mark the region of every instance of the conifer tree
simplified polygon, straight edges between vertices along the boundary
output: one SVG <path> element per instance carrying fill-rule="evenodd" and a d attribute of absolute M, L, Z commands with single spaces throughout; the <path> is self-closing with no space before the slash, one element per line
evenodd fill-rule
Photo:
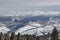
<path fill-rule="evenodd" d="M 58 32 L 55 26 L 51 34 L 51 40 L 58 40 L 59 36 L 58 37 Z"/>
<path fill-rule="evenodd" d="M 10 39 L 9 35 L 5 34 L 4 36 L 5 36 L 4 40 L 10 40 Z"/>
<path fill-rule="evenodd" d="M 18 33 L 17 36 L 17 40 L 20 40 L 20 33 Z"/>
<path fill-rule="evenodd" d="M 37 36 L 36 40 L 39 40 L 39 36 Z"/>
<path fill-rule="evenodd" d="M 14 32 L 12 32 L 11 35 L 10 40 L 16 40 L 16 36 Z"/>
<path fill-rule="evenodd" d="M 4 40 L 4 36 L 2 32 L 0 34 L 0 40 Z"/>

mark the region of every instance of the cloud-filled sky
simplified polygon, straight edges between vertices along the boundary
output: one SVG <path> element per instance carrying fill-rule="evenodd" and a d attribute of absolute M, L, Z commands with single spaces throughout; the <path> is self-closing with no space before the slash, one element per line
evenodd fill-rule
<path fill-rule="evenodd" d="M 15 10 L 54 10 L 58 11 L 59 10 L 60 12 L 60 0 L 0 0 L 0 15 L 5 14 L 3 13 L 8 14 L 10 11 Z M 9 15 L 10 15 L 10 14 L 9 13 Z"/>

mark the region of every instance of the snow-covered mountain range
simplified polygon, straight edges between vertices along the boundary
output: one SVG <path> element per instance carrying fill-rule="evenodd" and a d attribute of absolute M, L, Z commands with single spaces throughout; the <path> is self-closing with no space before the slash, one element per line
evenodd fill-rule
<path fill-rule="evenodd" d="M 1 26 L 0 29 L 1 30 L 0 32 L 7 33 L 7 34 L 10 34 L 11 32 L 15 32 L 17 34 L 18 32 L 21 33 L 23 35 L 23 34 L 29 34 L 29 35 L 44 35 L 52 32 L 52 30 L 54 27 L 57 27 L 58 31 L 60 32 L 60 12 L 41 12 L 41 11 L 28 11 L 28 12 L 27 11 L 22 12 L 23 14 L 20 14 L 20 16 L 19 15 L 17 16 L 17 15 L 14 15 L 14 16 L 0 16 L 0 26 Z M 19 13 L 19 12 L 18 12 Z M 25 13 L 25 14 L 24 14 Z"/>

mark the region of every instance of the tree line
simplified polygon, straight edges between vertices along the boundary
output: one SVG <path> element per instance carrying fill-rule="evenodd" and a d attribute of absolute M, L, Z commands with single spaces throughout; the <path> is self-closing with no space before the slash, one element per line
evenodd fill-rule
<path fill-rule="evenodd" d="M 55 26 L 54 29 L 53 29 L 51 34 L 49 35 L 50 34 L 41 36 L 29 35 L 20 35 L 20 34 L 19 32 L 16 36 L 14 32 L 11 33 L 11 36 L 7 35 L 8 34 L 3 34 L 1 31 L 0 36 L 0 40 L 59 40 L 59 37 L 58 32 L 56 28 Z"/>

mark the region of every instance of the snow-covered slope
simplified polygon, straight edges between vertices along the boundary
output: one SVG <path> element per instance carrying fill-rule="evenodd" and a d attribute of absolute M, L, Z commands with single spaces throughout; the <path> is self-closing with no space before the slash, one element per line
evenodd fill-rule
<path fill-rule="evenodd" d="M 0 32 L 4 33 L 8 33 L 6 32 L 10 31 L 4 24 L 0 23 Z"/>
<path fill-rule="evenodd" d="M 50 20 L 44 24 L 42 24 L 39 22 L 30 22 L 25 26 L 21 28 L 20 28 L 14 32 L 17 34 L 19 31 L 21 34 L 25 34 L 34 35 L 45 35 L 52 32 L 53 28 L 56 27 L 57 27 L 58 30 L 60 30 L 60 24 L 57 23 L 56 20 L 52 20 L 50 17 Z"/>
<path fill-rule="evenodd" d="M 35 28 L 40 28 L 38 27 L 43 26 L 41 24 L 33 22 L 28 23 L 26 26 L 22 27 L 24 28 L 19 28 L 18 31 L 17 29 L 15 33 L 17 34 L 19 32 L 22 34 L 32 34 L 30 35 L 34 34 L 33 35 L 36 33 L 37 29 Z M 39 29 L 43 29 L 41 31 L 44 29 L 42 28 Z"/>
<path fill-rule="evenodd" d="M 50 25 L 46 25 L 46 28 L 45 25 L 42 25 L 38 23 L 34 22 L 31 23 L 30 21 L 30 23 L 23 27 L 24 28 L 20 28 L 14 32 L 17 34 L 19 31 L 21 34 L 25 34 L 34 35 L 43 35 L 43 32 L 45 34 L 51 31 L 52 31 L 53 27 Z"/>

